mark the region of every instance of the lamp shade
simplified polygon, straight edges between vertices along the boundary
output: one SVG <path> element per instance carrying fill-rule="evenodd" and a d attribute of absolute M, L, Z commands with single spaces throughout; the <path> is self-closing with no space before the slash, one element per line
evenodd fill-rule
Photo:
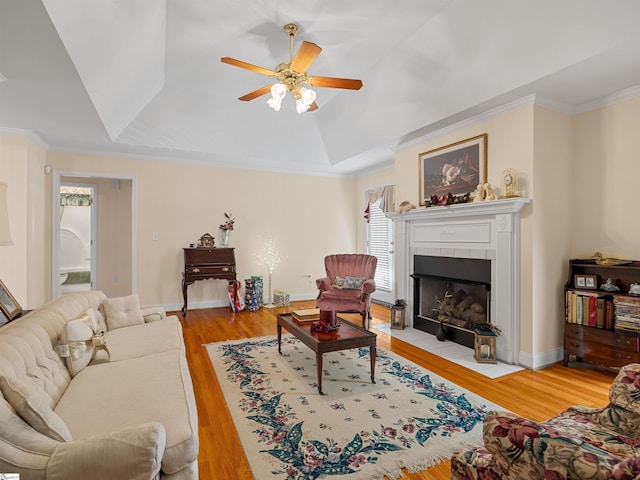
<path fill-rule="evenodd" d="M 8 214 L 7 193 L 7 189 L 8 185 L 4 182 L 0 182 L 0 245 L 3 246 L 13 245 L 13 244 L 10 232 Z"/>

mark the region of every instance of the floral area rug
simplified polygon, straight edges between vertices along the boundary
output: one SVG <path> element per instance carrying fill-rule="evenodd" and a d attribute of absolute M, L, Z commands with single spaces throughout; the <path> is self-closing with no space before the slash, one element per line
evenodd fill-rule
<path fill-rule="evenodd" d="M 272 478 L 286 480 L 331 478 L 366 479 L 399 478 L 403 466 L 411 473 L 424 470 L 450 457 L 453 451 L 464 446 L 482 444 L 482 422 L 486 412 L 500 407 L 468 391 L 391 352 L 378 348 L 375 372 L 376 384 L 371 383 L 369 347 L 328 353 L 323 356 L 323 395 L 318 395 L 315 353 L 291 335 L 282 335 L 282 355 L 278 353 L 276 336 L 210 344 L 206 346 L 249 462 L 256 479 Z"/>

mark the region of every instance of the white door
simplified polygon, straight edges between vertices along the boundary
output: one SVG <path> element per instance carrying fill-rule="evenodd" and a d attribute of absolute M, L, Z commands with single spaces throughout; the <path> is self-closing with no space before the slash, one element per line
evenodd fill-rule
<path fill-rule="evenodd" d="M 396 299 L 394 297 L 395 293 L 394 276 L 393 222 L 386 217 L 384 213 L 380 208 L 381 198 L 374 203 L 370 204 L 369 221 L 367 225 L 367 253 L 376 256 L 378 260 L 375 277 L 376 286 L 376 290 L 372 295 L 372 299 L 380 303 L 394 304 Z"/>

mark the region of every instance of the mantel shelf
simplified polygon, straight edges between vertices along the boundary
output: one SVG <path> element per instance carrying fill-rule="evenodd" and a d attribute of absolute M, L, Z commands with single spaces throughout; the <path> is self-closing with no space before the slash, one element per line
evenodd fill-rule
<path fill-rule="evenodd" d="M 445 218 L 459 218 L 486 215 L 494 215 L 510 213 L 518 213 L 523 209 L 525 205 L 531 202 L 531 198 L 519 197 L 503 199 L 473 203 L 474 202 L 441 206 L 425 207 L 417 208 L 405 213 L 390 212 L 385 215 L 394 222 L 401 221 L 406 221 L 423 220 Z"/>

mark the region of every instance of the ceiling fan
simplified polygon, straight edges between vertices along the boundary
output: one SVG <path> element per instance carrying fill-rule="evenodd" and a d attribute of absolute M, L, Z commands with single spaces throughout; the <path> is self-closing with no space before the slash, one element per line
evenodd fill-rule
<path fill-rule="evenodd" d="M 269 106 L 279 112 L 281 103 L 287 91 L 290 91 L 296 100 L 296 108 L 299 113 L 316 110 L 318 107 L 315 101 L 316 96 L 315 92 L 305 86 L 336 88 L 359 90 L 362 86 L 362 80 L 318 76 L 308 76 L 306 72 L 322 50 L 318 45 L 305 41 L 301 45 L 294 58 L 293 51 L 294 38 L 300 30 L 299 26 L 294 24 L 286 24 L 284 30 L 290 39 L 290 61 L 279 64 L 275 69 L 271 70 L 228 57 L 221 58 L 221 62 L 249 70 L 264 75 L 276 78 L 279 83 L 265 86 L 240 97 L 240 101 L 249 101 L 271 92 L 272 97 L 267 102 Z"/>

